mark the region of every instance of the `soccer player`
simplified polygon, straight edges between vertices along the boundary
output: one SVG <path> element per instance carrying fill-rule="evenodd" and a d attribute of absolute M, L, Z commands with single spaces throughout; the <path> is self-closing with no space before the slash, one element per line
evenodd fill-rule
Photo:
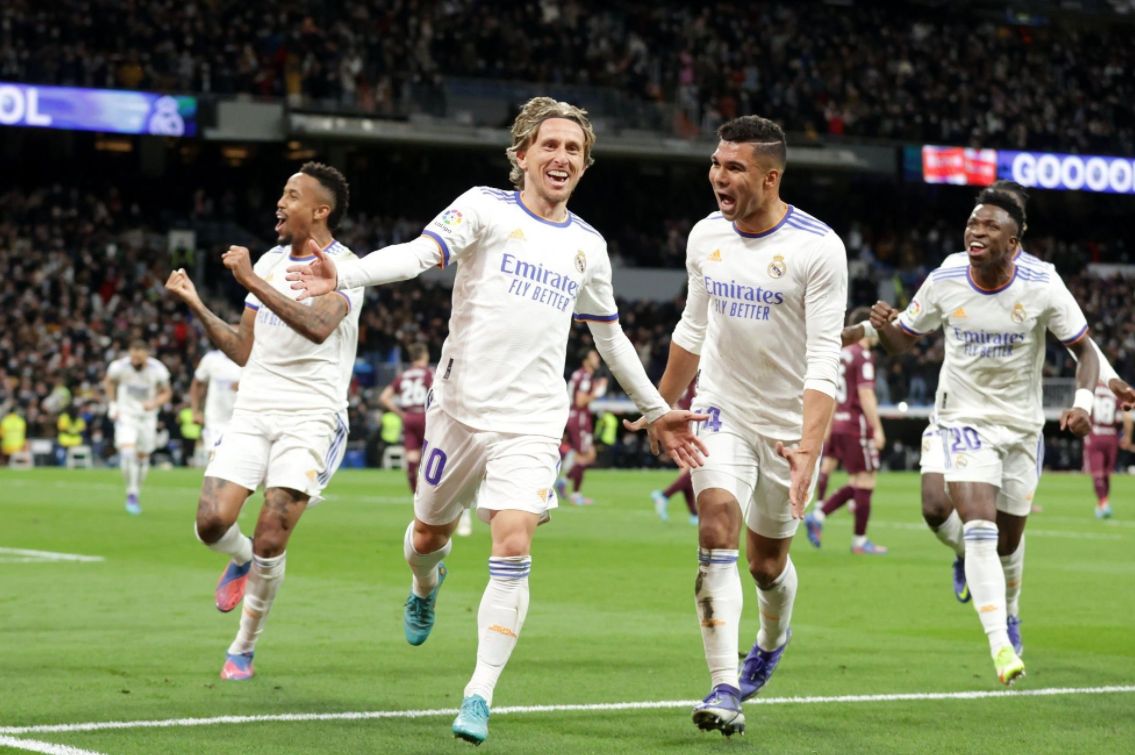
<path fill-rule="evenodd" d="M 572 493 L 569 499 L 575 505 L 590 505 L 592 500 L 583 496 L 581 490 L 585 469 L 594 463 L 596 456 L 593 435 L 593 422 L 590 404 L 606 392 L 606 379 L 595 377 L 600 364 L 600 354 L 594 349 L 589 349 L 584 355 L 580 368 L 573 372 L 568 382 L 568 394 L 571 401 L 565 433 L 568 450 L 562 462 L 560 476 L 556 482 L 555 488 L 558 496 L 562 498 L 566 497 L 566 482 L 570 479 L 572 483 Z"/>
<path fill-rule="evenodd" d="M 988 641 L 998 679 L 1008 686 L 1025 673 L 1018 623 L 1020 587 L 1024 561 L 1022 538 L 1041 466 L 1043 416 L 1041 392 L 1046 329 L 1050 331 L 1078 356 L 1077 393 L 1073 407 L 1062 412 L 1061 426 L 1082 437 L 1090 430 L 1094 387 L 1098 379 L 1099 360 L 1087 337 L 1089 327 L 1079 307 L 1054 269 L 1018 258 L 1020 234 L 1025 226 L 1025 214 L 1017 201 L 1004 191 L 988 189 L 980 193 L 964 230 L 968 265 L 944 264 L 930 275 L 894 325 L 887 305 L 873 307 L 871 322 L 888 353 L 907 351 L 920 337 L 940 327 L 945 331 L 945 360 L 936 408 L 948 492 L 963 524 L 966 581 Z"/>
<path fill-rule="evenodd" d="M 700 369 L 694 409 L 709 416 L 698 428 L 709 452 L 705 464 L 691 472 L 699 514 L 699 567 L 695 585 L 696 606 L 713 689 L 692 711 L 697 727 L 730 735 L 745 728 L 741 701 L 752 697 L 768 682 L 788 643 L 798 578 L 788 550 L 813 488 L 820 451 L 835 404 L 847 283 L 846 251 L 841 240 L 826 224 L 780 198 L 780 185 L 786 162 L 786 141 L 781 127 L 763 117 L 743 116 L 721 125 L 708 176 L 719 209 L 693 226 L 686 246 L 689 287 L 685 310 L 674 332 L 660 392 L 666 401 L 676 401 Z M 736 653 L 743 598 L 737 559 L 742 521 L 746 528 L 749 571 L 756 583 L 761 628 L 738 678 Z"/>
<path fill-rule="evenodd" d="M 205 307 L 184 270 L 173 270 L 165 286 L 185 302 L 200 321 L 213 344 L 243 369 L 230 423 L 206 468 L 196 516 L 196 535 L 206 546 L 231 558 L 214 591 L 217 610 L 228 612 L 244 599 L 239 629 L 227 652 L 220 678 L 228 681 L 252 678 L 255 647 L 284 575 L 287 543 L 307 506 L 317 503 L 343 456 L 347 435 L 347 392 L 355 359 L 362 289 L 356 288 L 298 302 L 284 275 L 286 266 L 312 262 L 319 255 L 342 262 L 355 256 L 331 236 L 348 207 L 349 185 L 338 169 L 309 161 L 288 179 L 276 207 L 278 245 L 262 255 L 253 267 L 247 248 L 232 245 L 222 258 L 225 265 L 249 292 L 239 327 L 231 326 Z M 236 520 L 246 500 L 262 484 L 265 498 L 252 539 L 242 534 Z"/>
<path fill-rule="evenodd" d="M 476 665 L 453 728 L 454 735 L 478 745 L 486 739 L 493 691 L 518 638 L 528 609 L 531 544 L 536 527 L 557 504 L 553 488 L 569 403 L 562 372 L 572 316 L 588 323 L 596 348 L 620 384 L 650 422 L 654 436 L 680 465 L 697 466 L 704 448 L 688 426 L 699 415 L 671 409 L 652 386 L 632 345 L 620 327 L 611 284 L 611 268 L 603 236 L 567 208 L 569 198 L 591 160 L 594 133 L 584 110 L 544 96 L 527 101 L 513 123 L 511 144 L 507 149 L 515 192 L 477 186 L 462 194 L 411 242 L 378 250 L 358 262 L 340 262 L 320 253 L 318 264 L 289 271 L 310 296 L 349 286 L 381 284 L 411 278 L 430 268 L 458 263 L 448 337 L 444 343 L 427 420 L 421 484 L 415 494 L 415 517 L 405 533 L 404 552 L 414 578 L 404 610 L 404 631 L 410 644 L 421 645 L 432 631 L 438 592 L 446 574 L 443 563 L 461 511 L 476 499 L 479 518 L 489 523 L 492 542 L 488 582 L 477 616 L 479 635 Z"/>
<path fill-rule="evenodd" d="M 695 526 L 699 523 L 690 469 L 682 469 L 671 485 L 663 490 L 655 490 L 651 492 L 651 498 L 656 513 L 662 521 L 669 521 L 668 506 L 669 499 L 675 494 L 681 492 L 688 511 L 690 524 Z M 683 409 L 690 409 L 696 393 L 696 377 L 677 403 L 677 407 Z"/>
<path fill-rule="evenodd" d="M 190 402 L 194 420 L 203 426 L 202 441 L 210 460 L 214 448 L 220 441 L 232 417 L 242 368 L 218 348 L 206 353 L 199 362 L 190 385 Z"/>
<path fill-rule="evenodd" d="M 149 344 L 142 340 L 134 340 L 130 345 L 128 355 L 115 360 L 109 364 L 104 381 L 104 390 L 108 400 L 108 416 L 115 424 L 115 444 L 119 454 L 120 465 L 126 484 L 125 510 L 132 515 L 141 514 L 140 489 L 148 473 L 150 456 L 155 449 L 158 413 L 161 406 L 172 398 L 169 371 L 161 362 L 151 356 Z"/>
<path fill-rule="evenodd" d="M 848 484 L 841 488 L 816 511 L 805 516 L 808 540 L 818 549 L 821 545 L 823 525 L 826 518 L 850 500 L 854 500 L 854 531 L 851 548 L 853 554 L 884 555 L 888 549 L 869 540 L 866 533 L 871 510 L 871 502 L 879 466 L 879 454 L 886 441 L 879 415 L 875 386 L 875 373 L 871 350 L 878 339 L 865 337 L 858 342 L 843 348 L 840 381 L 837 387 L 837 404 L 827 446 L 831 453 L 823 461 L 841 465 L 849 476 Z M 848 318 L 849 326 L 870 319 L 870 308 L 860 307 L 853 311 Z"/>
<path fill-rule="evenodd" d="M 403 444 L 405 455 L 407 477 L 411 492 L 416 491 L 426 422 L 426 410 L 429 392 L 433 384 L 434 374 L 429 365 L 429 350 L 423 343 L 413 343 L 407 349 L 411 367 L 398 374 L 392 382 L 381 393 L 379 399 L 383 407 L 401 417 L 403 425 Z"/>
<path fill-rule="evenodd" d="M 965 576 L 965 548 L 963 534 L 963 524 L 949 496 L 945 480 L 944 456 L 935 411 L 922 435 L 920 464 L 922 516 L 938 540 L 955 554 L 951 571 L 953 590 L 956 599 L 963 604 L 971 599 Z M 1109 386 L 1117 398 L 1128 403 L 1135 402 L 1135 391 L 1119 377 L 1093 339 L 1091 344 L 1100 362 L 1100 380 Z M 1015 181 L 1000 180 L 992 184 L 990 188 L 1004 192 L 1015 201 L 1026 216 L 1028 195 L 1026 189 Z M 875 337 L 875 332 L 870 320 L 844 329 L 843 342 L 845 346 L 866 337 Z M 1055 271 L 1054 266 L 1035 257 L 1022 248 L 1014 260 Z M 947 257 L 942 266 L 956 265 L 964 267 L 969 265 L 968 255 L 963 252 Z M 939 393 L 936 397 L 936 405 L 941 398 L 941 386 L 948 384 L 944 363 L 939 380 Z M 1014 635 L 1020 632 L 1015 619 L 1010 622 Z M 1003 558 L 1004 563 L 1012 562 L 1013 556 Z M 1028 228 L 1027 217 L 1022 235 Z M 891 309 L 894 317 L 899 311 Z M 1035 501 L 1030 508 L 1036 510 Z"/>
<path fill-rule="evenodd" d="M 1101 381 L 1095 389 L 1091 432 L 1084 438 L 1083 447 L 1084 470 L 1091 475 L 1097 500 L 1095 514 L 1098 519 L 1110 518 L 1113 514 L 1109 499 L 1110 491 L 1110 475 L 1115 470 L 1119 448 L 1130 449 L 1132 433 L 1132 418 L 1130 413 L 1121 410 L 1115 394 Z M 1122 440 L 1119 434 L 1121 427 L 1123 434 Z"/>

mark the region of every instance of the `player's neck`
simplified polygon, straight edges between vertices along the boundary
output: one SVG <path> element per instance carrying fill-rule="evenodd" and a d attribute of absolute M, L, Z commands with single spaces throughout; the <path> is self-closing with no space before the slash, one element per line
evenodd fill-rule
<path fill-rule="evenodd" d="M 743 218 L 738 218 L 733 222 L 738 230 L 747 234 L 759 234 L 764 233 L 777 225 L 784 218 L 789 206 L 778 197 L 763 204 L 752 213 Z"/>
<path fill-rule="evenodd" d="M 1001 288 L 1012 279 L 1015 269 L 1015 265 L 1011 257 L 1007 257 L 1002 264 L 994 266 L 978 267 L 971 266 L 971 276 L 973 280 L 980 288 L 990 290 Z"/>
<path fill-rule="evenodd" d="M 567 219 L 568 215 L 566 201 L 560 202 L 551 202 L 533 192 L 530 193 L 527 189 L 522 189 L 520 193 L 520 200 L 529 211 L 543 219 L 560 224 Z"/>
<path fill-rule="evenodd" d="M 317 231 L 312 233 L 309 237 L 293 239 L 291 246 L 291 256 L 295 258 L 302 258 L 312 256 L 309 246 L 309 241 L 313 240 L 317 243 L 321 250 L 326 250 L 333 240 L 332 235 L 326 231 Z"/>

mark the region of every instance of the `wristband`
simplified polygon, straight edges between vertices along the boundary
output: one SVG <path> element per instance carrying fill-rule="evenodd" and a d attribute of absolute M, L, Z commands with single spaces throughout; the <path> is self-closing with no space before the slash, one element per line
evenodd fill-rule
<path fill-rule="evenodd" d="M 1091 417 L 1094 404 L 1094 392 L 1087 389 L 1081 388 L 1076 390 L 1073 404 L 1073 408 L 1083 409 Z"/>
<path fill-rule="evenodd" d="M 864 338 L 878 338 L 877 330 L 869 320 L 865 320 L 858 324 L 862 326 L 864 334 Z"/>

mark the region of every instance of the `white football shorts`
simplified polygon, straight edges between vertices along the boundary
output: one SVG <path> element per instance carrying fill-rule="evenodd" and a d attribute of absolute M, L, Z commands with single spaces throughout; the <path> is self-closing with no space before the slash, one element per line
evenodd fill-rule
<path fill-rule="evenodd" d="M 136 415 L 120 416 L 114 425 L 115 437 L 115 445 L 117 449 L 132 448 L 141 453 L 150 453 L 155 450 L 157 425 L 157 414 L 150 415 Z"/>
<path fill-rule="evenodd" d="M 698 395 L 693 412 L 711 415 L 709 420 L 698 424 L 697 435 L 705 444 L 709 452 L 703 466 L 692 470 L 691 475 L 695 496 L 710 488 L 720 488 L 732 493 L 740 505 L 748 528 L 766 538 L 783 539 L 793 537 L 801 521 L 792 517 L 789 493 L 791 478 L 789 462 L 776 454 L 777 440 L 761 435 L 719 403 L 711 404 L 712 399 Z M 810 500 L 818 477 L 819 467 L 818 462 L 807 494 Z M 786 447 L 796 443 L 784 441 Z"/>
<path fill-rule="evenodd" d="M 941 435 L 936 421 L 932 419 L 922 434 L 921 444 L 920 469 L 920 474 L 944 474 L 946 469 L 941 440 Z"/>
<path fill-rule="evenodd" d="M 345 414 L 332 413 L 304 415 L 251 412 L 235 412 L 217 446 L 213 448 L 204 476 L 227 480 L 253 491 L 262 485 L 266 488 L 287 488 L 310 496 L 309 507 L 322 500 L 321 494 L 342 461 L 346 447 L 348 428 Z"/>
<path fill-rule="evenodd" d="M 554 438 L 474 429 L 452 418 L 434 402 L 427 408 L 425 433 L 414 505 L 416 519 L 431 525 L 443 525 L 456 521 L 464 509 L 476 504 L 479 518 L 488 523 L 493 510 L 521 510 L 543 517 L 557 505 L 554 486 L 559 464 L 559 438 Z"/>
<path fill-rule="evenodd" d="M 963 425 L 951 423 L 947 425 L 940 421 L 938 427 L 943 453 L 945 478 L 947 482 L 984 482 L 998 487 L 997 510 L 1015 516 L 1028 516 L 1038 483 L 1043 463 L 1043 435 L 1038 431 L 1026 431 L 979 423 Z"/>

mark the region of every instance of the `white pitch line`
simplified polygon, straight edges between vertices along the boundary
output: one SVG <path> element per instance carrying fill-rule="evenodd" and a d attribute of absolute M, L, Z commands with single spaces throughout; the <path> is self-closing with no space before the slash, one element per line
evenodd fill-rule
<path fill-rule="evenodd" d="M 4 547 L 0 547 L 0 555 L 6 555 L 22 557 L 18 562 L 41 561 L 104 562 L 104 557 L 35 550 Z"/>
<path fill-rule="evenodd" d="M 52 755 L 100 755 L 94 751 L 80 749 L 68 746 L 33 740 L 28 740 L 12 737 L 0 736 L 0 746 L 10 747 L 10 748 Z"/>
<path fill-rule="evenodd" d="M 13 735 L 153 728 L 170 728 L 251 723 L 430 718 L 456 715 L 458 709 L 423 709 L 328 713 L 300 713 L 129 721 L 116 721 L 45 725 L 0 727 L 0 733 Z M 864 703 L 919 701 L 969 700 L 990 698 L 1007 699 L 1034 697 L 1135 693 L 1135 684 L 1084 688 L 1044 688 L 1032 690 L 991 690 L 933 693 L 903 693 L 863 695 L 762 698 L 750 699 L 749 704 L 773 705 Z M 511 706 L 495 708 L 492 715 L 559 712 L 589 712 L 686 708 L 696 705 L 697 700 L 672 700 L 611 703 Z"/>

